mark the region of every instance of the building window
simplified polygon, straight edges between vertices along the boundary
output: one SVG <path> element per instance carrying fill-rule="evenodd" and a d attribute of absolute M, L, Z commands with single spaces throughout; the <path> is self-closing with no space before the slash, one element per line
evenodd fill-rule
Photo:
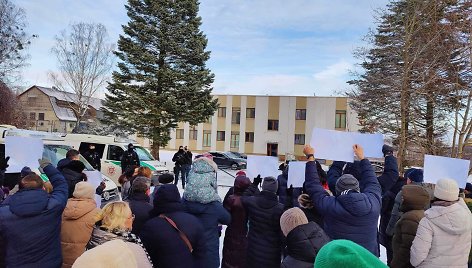
<path fill-rule="evenodd" d="M 336 110 L 335 121 L 335 128 L 346 128 L 346 111 L 344 110 Z"/>
<path fill-rule="evenodd" d="M 241 111 L 239 107 L 235 108 L 232 108 L 232 124 L 240 124 L 240 117 Z"/>
<path fill-rule="evenodd" d="M 305 143 L 305 134 L 295 134 L 295 138 L 294 143 L 298 145 L 304 145 Z"/>
<path fill-rule="evenodd" d="M 211 131 L 207 130 L 204 130 L 203 133 L 203 146 L 206 147 L 210 147 L 211 145 Z"/>
<path fill-rule="evenodd" d="M 255 118 L 255 108 L 247 108 L 246 111 L 246 118 Z"/>
<path fill-rule="evenodd" d="M 74 123 L 70 123 L 69 125 L 71 129 L 72 128 L 74 127 Z"/>
<path fill-rule="evenodd" d="M 36 113 L 32 112 L 30 114 L 30 120 L 36 120 Z"/>
<path fill-rule="evenodd" d="M 225 141 L 225 131 L 217 131 L 217 141 Z"/>
<path fill-rule="evenodd" d="M 296 120 L 306 120 L 306 109 L 296 109 Z"/>
<path fill-rule="evenodd" d="M 198 129 L 197 131 L 194 127 L 190 129 L 189 134 L 189 139 L 192 140 L 197 140 L 198 133 Z"/>
<path fill-rule="evenodd" d="M 239 132 L 232 132 L 231 135 L 230 147 L 233 148 L 238 148 L 239 146 Z"/>
<path fill-rule="evenodd" d="M 176 132 L 176 139 L 184 139 L 184 129 L 177 129 Z"/>
<path fill-rule="evenodd" d="M 45 120 L 44 117 L 45 119 L 45 114 L 43 113 L 39 113 L 38 115 L 38 119 L 41 120 Z"/>
<path fill-rule="evenodd" d="M 254 132 L 246 132 L 245 135 L 245 142 L 249 142 L 253 143 L 254 141 Z"/>
<path fill-rule="evenodd" d="M 226 117 L 226 107 L 219 107 L 218 110 L 218 117 Z"/>
<path fill-rule="evenodd" d="M 277 120 L 268 120 L 268 130 L 278 131 L 279 127 L 279 121 Z"/>

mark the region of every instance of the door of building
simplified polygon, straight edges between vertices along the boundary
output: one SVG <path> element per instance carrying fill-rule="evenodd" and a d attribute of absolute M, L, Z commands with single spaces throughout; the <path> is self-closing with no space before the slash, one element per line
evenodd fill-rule
<path fill-rule="evenodd" d="M 278 144 L 276 143 L 267 143 L 267 156 L 278 156 Z"/>

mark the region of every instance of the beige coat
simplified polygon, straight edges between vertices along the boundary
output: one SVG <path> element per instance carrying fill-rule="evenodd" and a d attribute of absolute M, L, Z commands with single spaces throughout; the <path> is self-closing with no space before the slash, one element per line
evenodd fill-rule
<path fill-rule="evenodd" d="M 68 201 L 62 217 L 61 234 L 61 241 L 63 260 L 63 267 L 71 267 L 77 258 L 85 252 L 85 247 L 91 236 L 94 224 L 95 224 L 97 215 L 100 211 L 96 206 L 95 200 L 89 199 L 84 199 L 70 198 Z"/>
<path fill-rule="evenodd" d="M 467 267 L 468 256 L 471 247 L 472 215 L 462 198 L 458 202 L 449 206 L 438 206 L 434 205 L 425 212 L 425 217 L 420 221 L 417 232 L 410 251 L 410 261 L 413 266 L 418 267 L 436 268 L 443 267 Z"/>

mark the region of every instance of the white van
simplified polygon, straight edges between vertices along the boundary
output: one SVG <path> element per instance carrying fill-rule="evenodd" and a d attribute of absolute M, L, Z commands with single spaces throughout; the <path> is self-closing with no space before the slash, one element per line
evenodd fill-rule
<path fill-rule="evenodd" d="M 127 149 L 128 144 L 132 143 L 139 158 L 141 166 L 149 167 L 153 173 L 154 178 L 155 177 L 168 172 L 168 170 L 164 164 L 154 159 L 152 155 L 144 148 L 134 140 L 125 139 L 112 136 L 104 136 L 84 134 L 66 134 L 62 136 L 67 144 L 78 150 L 83 154 L 88 150 L 90 144 L 95 144 L 95 151 L 99 153 L 101 160 L 101 173 L 110 178 L 119 186 L 118 179 L 122 173 L 121 164 L 121 156 Z"/>
<path fill-rule="evenodd" d="M 59 134 L 37 131 L 17 129 L 15 127 L 2 125 L 0 128 L 0 157 L 5 157 L 5 142 L 4 140 L 6 136 L 15 136 L 39 138 L 43 140 L 44 146 L 43 157 L 49 159 L 54 166 L 57 166 L 57 164 L 61 159 L 66 158 L 66 152 L 72 148 L 71 146 L 66 144 L 63 138 Z M 101 176 L 101 180 L 105 182 L 106 186 L 102 195 L 102 201 L 109 201 L 120 200 L 118 188 L 116 184 L 111 179 L 95 170 L 87 161 L 84 157 L 80 155 L 80 161 L 84 163 L 85 167 L 84 173 L 88 176 Z M 43 173 L 36 169 L 34 172 L 40 175 L 40 176 L 44 181 L 48 181 L 48 177 Z"/>

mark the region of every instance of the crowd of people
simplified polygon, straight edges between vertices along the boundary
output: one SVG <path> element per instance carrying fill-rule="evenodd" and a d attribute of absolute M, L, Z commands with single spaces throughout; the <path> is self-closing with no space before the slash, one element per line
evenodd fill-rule
<path fill-rule="evenodd" d="M 314 157 L 315 149 L 308 145 L 303 149 L 307 159 L 303 188 L 287 185 L 288 165 L 282 165 L 279 178 L 258 176 L 250 180 L 242 170 L 238 172 L 233 185 L 222 200 L 217 191 L 217 166 L 209 153 L 193 160 L 190 151 L 183 147 L 173 156 L 176 163 L 175 177 L 170 172 L 154 179 L 148 167 L 139 167 L 131 147 L 126 156 L 124 172 L 120 179 L 123 201 L 110 202 L 100 209 L 95 203 L 94 196 L 103 192 L 104 184 L 94 188 L 88 181 L 77 150 L 70 150 L 55 168 L 47 159 L 39 160 L 40 171 L 50 179 L 46 182 L 28 167 L 24 168 L 15 187 L 0 187 L 0 267 L 168 267 L 177 268 L 199 267 L 206 268 L 229 267 L 270 268 L 275 267 L 432 267 L 471 267 L 472 199 L 472 185 L 467 184 L 462 190 L 453 179 L 444 178 L 433 184 L 424 183 L 422 169 L 409 169 L 401 176 L 392 148 L 385 145 L 382 149 L 385 159 L 384 173 L 377 177 L 369 160 L 364 157 L 363 148 L 356 144 L 353 148 L 357 160 L 353 163 L 334 161 L 326 174 Z M 9 158 L 0 159 L 0 180 L 1 186 Z M 386 248 L 387 265 L 380 260 L 380 244 Z M 182 196 L 177 187 L 179 172 L 184 190 Z M 224 229 L 224 238 L 222 256 L 219 243 Z"/>

